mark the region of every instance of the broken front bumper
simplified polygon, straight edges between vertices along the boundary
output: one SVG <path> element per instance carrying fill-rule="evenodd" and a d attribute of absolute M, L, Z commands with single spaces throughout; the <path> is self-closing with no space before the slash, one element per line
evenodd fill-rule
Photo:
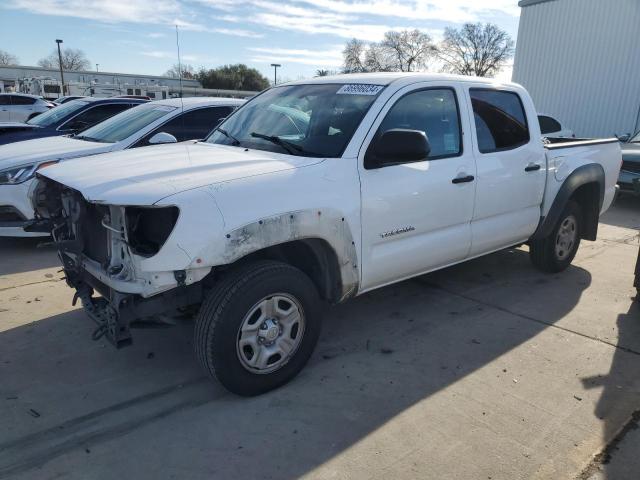
<path fill-rule="evenodd" d="M 63 263 L 67 284 L 76 290 L 73 302 L 75 306 L 78 299 L 82 302 L 85 312 L 98 326 L 92 337 L 96 340 L 104 336 L 117 348 L 131 344 L 132 340 L 130 330 L 133 322 L 149 320 L 156 316 L 173 312 L 179 309 L 200 303 L 203 295 L 202 287 L 200 282 L 175 288 L 171 290 L 146 298 L 140 295 L 118 291 L 107 285 L 93 275 L 86 269 L 82 267 L 82 262 L 61 251 L 60 256 Z"/>

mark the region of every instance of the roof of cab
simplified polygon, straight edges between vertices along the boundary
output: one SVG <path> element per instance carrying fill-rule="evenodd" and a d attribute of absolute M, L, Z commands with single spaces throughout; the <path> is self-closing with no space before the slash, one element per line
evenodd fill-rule
<path fill-rule="evenodd" d="M 241 99 L 218 97 L 185 97 L 179 98 L 157 100 L 149 103 L 177 107 L 185 107 L 192 108 L 202 106 L 213 106 L 217 105 L 222 106 L 238 106 L 244 103 L 246 100 Z"/>
<path fill-rule="evenodd" d="M 438 81 L 467 82 L 482 83 L 494 85 L 515 85 L 510 82 L 505 82 L 490 78 L 436 73 L 408 72 L 377 72 L 375 73 L 364 73 L 346 74 L 318 77 L 310 79 L 295 81 L 280 85 L 321 84 L 339 83 L 386 85 L 397 82 L 401 82 L 404 84 L 414 83 L 418 81 Z"/>

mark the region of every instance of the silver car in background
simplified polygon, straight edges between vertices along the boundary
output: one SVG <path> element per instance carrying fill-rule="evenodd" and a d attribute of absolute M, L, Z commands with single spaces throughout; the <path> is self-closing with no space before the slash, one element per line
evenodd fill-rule
<path fill-rule="evenodd" d="M 22 123 L 39 114 L 47 111 L 55 106 L 54 104 L 37 96 L 33 95 L 14 93 L 9 94 L 0 94 L 0 122 L 18 122 Z"/>

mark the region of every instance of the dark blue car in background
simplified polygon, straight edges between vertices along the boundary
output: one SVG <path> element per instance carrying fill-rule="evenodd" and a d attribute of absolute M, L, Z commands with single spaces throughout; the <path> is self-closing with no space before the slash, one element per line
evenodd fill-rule
<path fill-rule="evenodd" d="M 70 134 L 75 134 L 103 121 L 110 117 L 127 109 L 146 102 L 146 100 L 127 98 L 87 98 L 72 100 L 34 117 L 25 123 L 15 122 L 0 122 L 0 145 L 31 139 Z"/>

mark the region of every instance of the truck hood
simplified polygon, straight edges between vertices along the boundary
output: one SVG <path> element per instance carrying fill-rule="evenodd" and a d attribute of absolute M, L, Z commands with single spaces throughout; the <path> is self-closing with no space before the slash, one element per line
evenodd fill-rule
<path fill-rule="evenodd" d="M 106 152 L 112 148 L 113 144 L 98 143 L 80 140 L 65 136 L 56 136 L 34 139 L 12 143 L 0 146 L 0 170 L 17 166 L 45 161 L 60 160 Z"/>
<path fill-rule="evenodd" d="M 321 158 L 300 157 L 244 148 L 204 143 L 151 146 L 110 153 L 90 159 L 79 158 L 43 169 L 40 174 L 81 192 L 88 201 L 120 205 L 151 205 L 166 197 L 183 191 L 242 178 L 293 169 L 321 162 Z"/>

